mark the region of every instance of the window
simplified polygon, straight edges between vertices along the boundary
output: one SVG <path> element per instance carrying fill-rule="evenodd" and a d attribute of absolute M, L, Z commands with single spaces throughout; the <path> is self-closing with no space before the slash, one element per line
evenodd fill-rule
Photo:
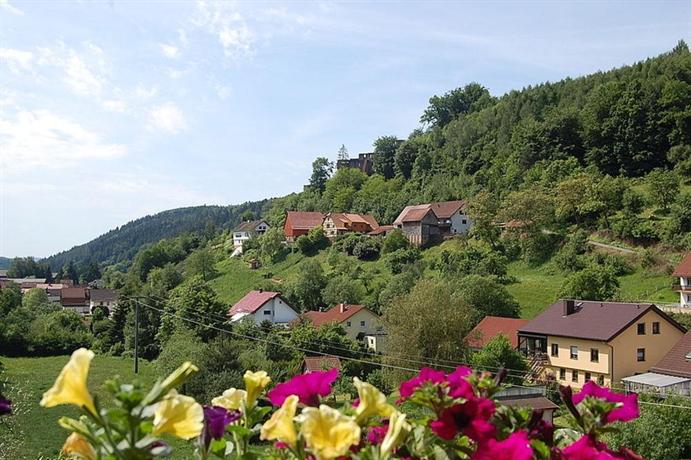
<path fill-rule="evenodd" d="M 360 325 L 361 327 L 365 327 L 365 323 L 366 324 L 364 320 L 362 321 L 360 321 Z"/>
<path fill-rule="evenodd" d="M 558 344 L 554 343 L 552 343 L 551 346 L 551 356 L 556 357 L 558 357 L 558 350 L 559 352 Z"/>
<path fill-rule="evenodd" d="M 578 347 L 576 346 L 571 346 L 570 349 L 570 358 L 576 360 L 578 359 Z"/>
<path fill-rule="evenodd" d="M 348 326 L 346 327 L 350 327 L 351 325 L 351 321 L 347 321 L 346 325 Z"/>
<path fill-rule="evenodd" d="M 585 382 L 587 382 L 591 380 L 591 373 L 589 372 L 585 372 Z"/>
<path fill-rule="evenodd" d="M 271 315 L 271 310 L 264 310 L 263 313 L 265 315 Z"/>
<path fill-rule="evenodd" d="M 637 361 L 640 362 L 644 362 L 645 360 L 645 348 L 638 348 L 637 351 Z"/>
<path fill-rule="evenodd" d="M 595 348 L 591 348 L 590 352 L 590 356 L 591 362 L 599 362 L 599 350 Z"/>
<path fill-rule="evenodd" d="M 656 335 L 660 334 L 660 323 L 658 322 L 653 322 L 652 325 L 652 332 L 655 336 Z"/>
<path fill-rule="evenodd" d="M 462 223 L 463 225 L 467 224 L 467 220 L 466 219 L 462 219 Z"/>
<path fill-rule="evenodd" d="M 562 380 L 566 380 L 566 369 L 564 368 L 560 368 L 559 371 L 559 379 Z"/>
<path fill-rule="evenodd" d="M 597 384 L 601 386 L 605 385 L 604 384 L 604 375 L 598 375 L 597 380 Z"/>
<path fill-rule="evenodd" d="M 578 381 L 578 371 L 576 370 L 572 370 L 572 376 L 571 381 L 577 383 Z"/>
<path fill-rule="evenodd" d="M 637 326 L 637 334 L 640 335 L 645 335 L 645 323 L 638 323 Z"/>

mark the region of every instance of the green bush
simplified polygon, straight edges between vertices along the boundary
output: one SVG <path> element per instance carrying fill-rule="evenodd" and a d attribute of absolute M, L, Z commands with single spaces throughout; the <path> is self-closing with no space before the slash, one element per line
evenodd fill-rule
<path fill-rule="evenodd" d="M 382 254 L 387 254 L 403 249 L 410 247 L 410 242 L 400 229 L 394 229 L 385 237 L 382 246 Z"/>
<path fill-rule="evenodd" d="M 368 261 L 374 260 L 378 258 L 380 253 L 381 247 L 381 240 L 378 238 L 365 237 L 358 242 L 353 250 L 353 255 L 361 260 Z"/>

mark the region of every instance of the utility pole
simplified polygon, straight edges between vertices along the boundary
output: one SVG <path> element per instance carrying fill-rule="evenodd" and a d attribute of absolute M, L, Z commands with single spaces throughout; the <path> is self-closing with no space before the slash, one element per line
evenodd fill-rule
<path fill-rule="evenodd" d="M 134 349 L 134 370 L 135 374 L 138 374 L 139 366 L 139 346 L 138 342 L 139 330 L 139 311 L 140 307 L 138 298 L 135 302 L 135 326 Z"/>

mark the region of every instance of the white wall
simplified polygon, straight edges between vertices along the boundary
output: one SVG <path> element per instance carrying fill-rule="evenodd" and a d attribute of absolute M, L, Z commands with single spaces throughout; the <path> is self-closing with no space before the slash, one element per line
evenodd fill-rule
<path fill-rule="evenodd" d="M 470 218 L 459 210 L 451 216 L 451 234 L 463 234 L 467 233 L 472 225 L 472 222 Z"/>
<path fill-rule="evenodd" d="M 279 297 L 275 297 L 267 302 L 252 315 L 257 324 L 267 320 L 275 324 L 286 324 L 298 319 L 298 314 Z M 235 317 L 231 320 L 235 321 Z"/>

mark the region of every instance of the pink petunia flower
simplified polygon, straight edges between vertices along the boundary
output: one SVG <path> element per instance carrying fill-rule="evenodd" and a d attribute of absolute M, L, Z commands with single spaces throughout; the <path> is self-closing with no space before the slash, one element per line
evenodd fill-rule
<path fill-rule="evenodd" d="M 519 431 L 512 434 L 503 441 L 498 441 L 494 439 L 490 439 L 486 442 L 481 444 L 472 456 L 472 460 L 531 460 L 533 457 L 533 451 L 530 445 L 530 441 L 528 435 L 525 431 Z"/>
<path fill-rule="evenodd" d="M 495 428 L 489 421 L 495 411 L 495 406 L 493 401 L 485 398 L 472 398 L 463 403 L 455 405 L 441 411 L 437 419 L 430 422 L 430 429 L 439 437 L 446 440 L 452 440 L 457 434 L 462 433 L 468 436 L 475 441 L 480 443 L 494 436 Z"/>
<path fill-rule="evenodd" d="M 453 398 L 470 398 L 474 396 L 473 386 L 468 382 L 467 377 L 473 372 L 470 368 L 463 366 L 455 368 L 457 369 L 453 372 L 447 375 L 447 379 L 449 386 L 449 395 Z"/>
<path fill-rule="evenodd" d="M 388 429 L 388 423 L 384 425 L 370 427 L 367 433 L 367 443 L 374 445 L 378 445 L 382 443 L 387 433 Z"/>
<path fill-rule="evenodd" d="M 623 404 L 607 414 L 605 422 L 609 423 L 620 421 L 624 422 L 638 418 L 640 415 L 636 393 L 628 395 L 614 392 L 606 388 L 601 387 L 592 381 L 588 381 L 579 393 L 573 396 L 572 401 L 575 406 L 588 396 L 605 400 L 610 402 Z"/>
<path fill-rule="evenodd" d="M 562 450 L 560 460 L 643 460 L 642 457 L 627 449 L 616 452 L 611 450 L 603 443 L 597 441 L 590 436 L 585 435 L 576 441 Z"/>
<path fill-rule="evenodd" d="M 281 406 L 287 397 L 291 395 L 297 395 L 301 404 L 316 407 L 320 405 L 320 397 L 328 396 L 331 392 L 331 387 L 334 381 L 338 378 L 339 374 L 338 369 L 334 368 L 327 371 L 316 371 L 298 375 L 286 382 L 276 385 L 267 395 L 269 399 L 274 406 Z"/>
<path fill-rule="evenodd" d="M 426 367 L 421 369 L 418 375 L 402 383 L 399 388 L 400 398 L 401 401 L 410 397 L 418 388 L 422 387 L 425 383 L 429 382 L 433 384 L 439 384 L 446 381 L 446 373 Z"/>

